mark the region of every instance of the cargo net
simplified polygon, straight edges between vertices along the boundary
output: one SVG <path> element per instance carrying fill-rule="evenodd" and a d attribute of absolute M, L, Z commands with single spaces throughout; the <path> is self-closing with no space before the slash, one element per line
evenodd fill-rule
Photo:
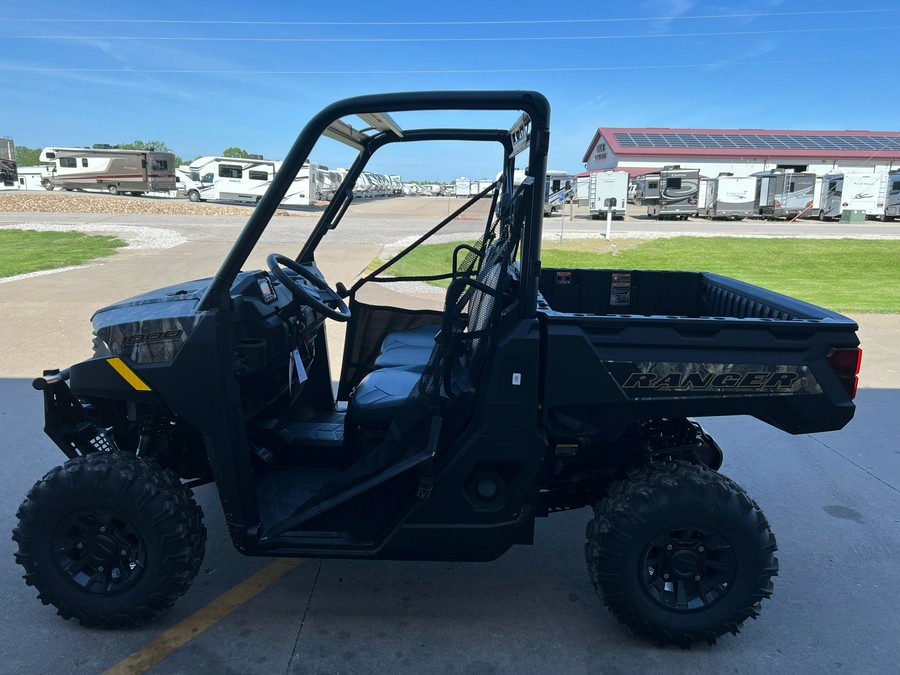
<path fill-rule="evenodd" d="M 447 292 L 441 330 L 426 366 L 403 406 L 392 422 L 386 437 L 380 444 L 328 484 L 303 508 L 321 502 L 394 465 L 417 456 L 423 457 L 419 495 L 426 498 L 430 493 L 433 470 L 432 458 L 443 444 L 443 440 L 454 438 L 470 417 L 478 378 L 491 344 L 491 337 L 499 322 L 512 278 L 512 268 L 524 220 L 525 205 L 531 189 L 521 186 L 509 207 L 501 211 L 498 237 L 485 249 L 475 278 L 459 278 L 452 282 Z"/>

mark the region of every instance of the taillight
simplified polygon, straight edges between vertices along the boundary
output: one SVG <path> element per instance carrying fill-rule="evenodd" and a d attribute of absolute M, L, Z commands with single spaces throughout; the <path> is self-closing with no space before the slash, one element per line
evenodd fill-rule
<path fill-rule="evenodd" d="M 852 348 L 833 348 L 828 352 L 826 359 L 830 366 L 838 377 L 851 399 L 855 398 L 858 386 L 858 375 L 860 370 L 862 355 L 862 350 L 858 347 Z"/>

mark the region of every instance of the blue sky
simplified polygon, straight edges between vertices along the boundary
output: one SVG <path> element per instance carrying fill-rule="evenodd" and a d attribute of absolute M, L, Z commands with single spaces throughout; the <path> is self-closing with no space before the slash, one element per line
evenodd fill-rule
<path fill-rule="evenodd" d="M 894 0 L 871 0 L 863 5 L 832 0 L 668 0 L 625 2 L 410 2 L 219 2 L 90 3 L 70 2 L 6 3 L 0 10 L 0 133 L 30 147 L 127 142 L 137 139 L 161 139 L 186 160 L 236 145 L 271 158 L 282 158 L 308 117 L 328 103 L 352 95 L 402 90 L 529 88 L 545 93 L 553 106 L 550 168 L 577 171 L 596 126 L 724 127 L 900 130 L 900 95 L 893 66 L 900 27 L 900 5 Z M 494 176 L 500 159 L 496 150 L 429 145 L 393 150 L 370 167 L 426 181 Z M 313 159 L 334 166 L 346 164 L 346 155 L 324 146 Z M 456 112 L 429 118 L 437 126 L 454 123 Z M 479 121 L 507 127 L 513 120 L 506 115 Z"/>

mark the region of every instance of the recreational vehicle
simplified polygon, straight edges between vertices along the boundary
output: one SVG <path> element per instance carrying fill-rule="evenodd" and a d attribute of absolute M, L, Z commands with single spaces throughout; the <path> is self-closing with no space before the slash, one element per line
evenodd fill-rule
<path fill-rule="evenodd" d="M 721 174 L 716 178 L 701 178 L 698 196 L 698 215 L 704 217 L 740 220 L 754 214 L 754 208 L 756 193 L 757 179 L 749 176 L 736 176 L 729 174 Z"/>
<path fill-rule="evenodd" d="M 887 183 L 887 193 L 885 207 L 885 219 L 892 219 L 900 217 L 900 170 L 889 172 Z"/>
<path fill-rule="evenodd" d="M 471 196 L 471 192 L 472 182 L 468 179 L 464 178 L 460 178 L 455 181 L 456 188 L 455 195 L 458 197 L 465 197 L 467 198 Z"/>
<path fill-rule="evenodd" d="M 590 172 L 585 172 L 581 174 L 577 174 L 574 178 L 575 183 L 574 192 L 574 198 L 578 207 L 583 207 L 588 205 L 589 198 L 590 176 Z"/>
<path fill-rule="evenodd" d="M 834 219 L 840 217 L 844 210 L 856 210 L 865 212 L 866 217 L 885 217 L 889 183 L 889 175 L 886 171 L 847 172 L 826 174 L 823 178 L 824 186 L 824 194 L 820 210 L 820 219 Z"/>
<path fill-rule="evenodd" d="M 18 183 L 17 168 L 15 151 L 15 147 L 11 138 L 3 136 L 0 140 L 0 188 L 5 187 L 16 187 Z"/>
<path fill-rule="evenodd" d="M 194 184 L 188 189 L 187 196 L 193 202 L 213 200 L 222 200 L 258 202 L 269 187 L 277 169 L 275 161 L 258 158 L 239 158 L 204 156 L 193 161 L 190 166 L 191 178 Z"/>
<path fill-rule="evenodd" d="M 619 171 L 598 171 L 590 174 L 588 189 L 589 194 L 588 201 L 589 215 L 594 219 L 599 219 L 607 214 L 608 205 L 612 204 L 612 217 L 617 218 L 624 218 L 626 212 L 629 177 L 627 172 Z M 608 201 L 614 199 L 615 203 Z"/>
<path fill-rule="evenodd" d="M 645 204 L 647 208 L 647 215 L 661 219 L 674 218 L 686 219 L 697 214 L 697 208 L 699 185 L 699 169 L 682 169 L 678 167 L 665 167 L 658 172 L 647 174 L 641 177 L 635 199 L 635 204 Z"/>
<path fill-rule="evenodd" d="M 174 153 L 148 150 L 124 150 L 100 146 L 89 148 L 64 148 L 48 147 L 43 149 L 39 158 L 41 162 L 53 164 L 48 175 L 41 184 L 48 190 L 59 188 L 64 190 L 83 189 L 105 190 L 114 195 L 121 192 L 139 195 L 149 192 L 162 192 L 176 190 Z"/>
<path fill-rule="evenodd" d="M 761 216 L 773 218 L 791 218 L 810 211 L 813 206 L 815 191 L 816 175 L 812 173 L 797 173 L 790 171 L 775 170 L 752 174 L 758 179 L 756 195 L 756 212 Z"/>

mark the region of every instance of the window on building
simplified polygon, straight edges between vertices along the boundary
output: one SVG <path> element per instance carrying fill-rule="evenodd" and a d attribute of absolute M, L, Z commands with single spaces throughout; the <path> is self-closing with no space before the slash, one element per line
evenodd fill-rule
<path fill-rule="evenodd" d="M 168 166 L 168 160 L 158 159 L 154 159 L 152 163 L 152 171 L 168 171 L 169 167 Z"/>
<path fill-rule="evenodd" d="M 252 170 L 248 170 L 248 178 L 251 180 L 259 180 L 264 181 L 268 179 L 268 174 L 266 171 Z"/>
<path fill-rule="evenodd" d="M 82 158 L 81 163 L 82 163 L 82 167 L 88 167 L 88 159 L 86 158 Z"/>
<path fill-rule="evenodd" d="M 239 166 L 222 164 L 218 168 L 218 173 L 219 177 L 230 178 L 235 178 L 240 179 L 242 174 L 241 167 Z"/>
<path fill-rule="evenodd" d="M 65 168 L 76 168 L 77 164 L 76 159 L 71 157 L 64 157 L 59 159 L 59 163 L 60 167 Z"/>

